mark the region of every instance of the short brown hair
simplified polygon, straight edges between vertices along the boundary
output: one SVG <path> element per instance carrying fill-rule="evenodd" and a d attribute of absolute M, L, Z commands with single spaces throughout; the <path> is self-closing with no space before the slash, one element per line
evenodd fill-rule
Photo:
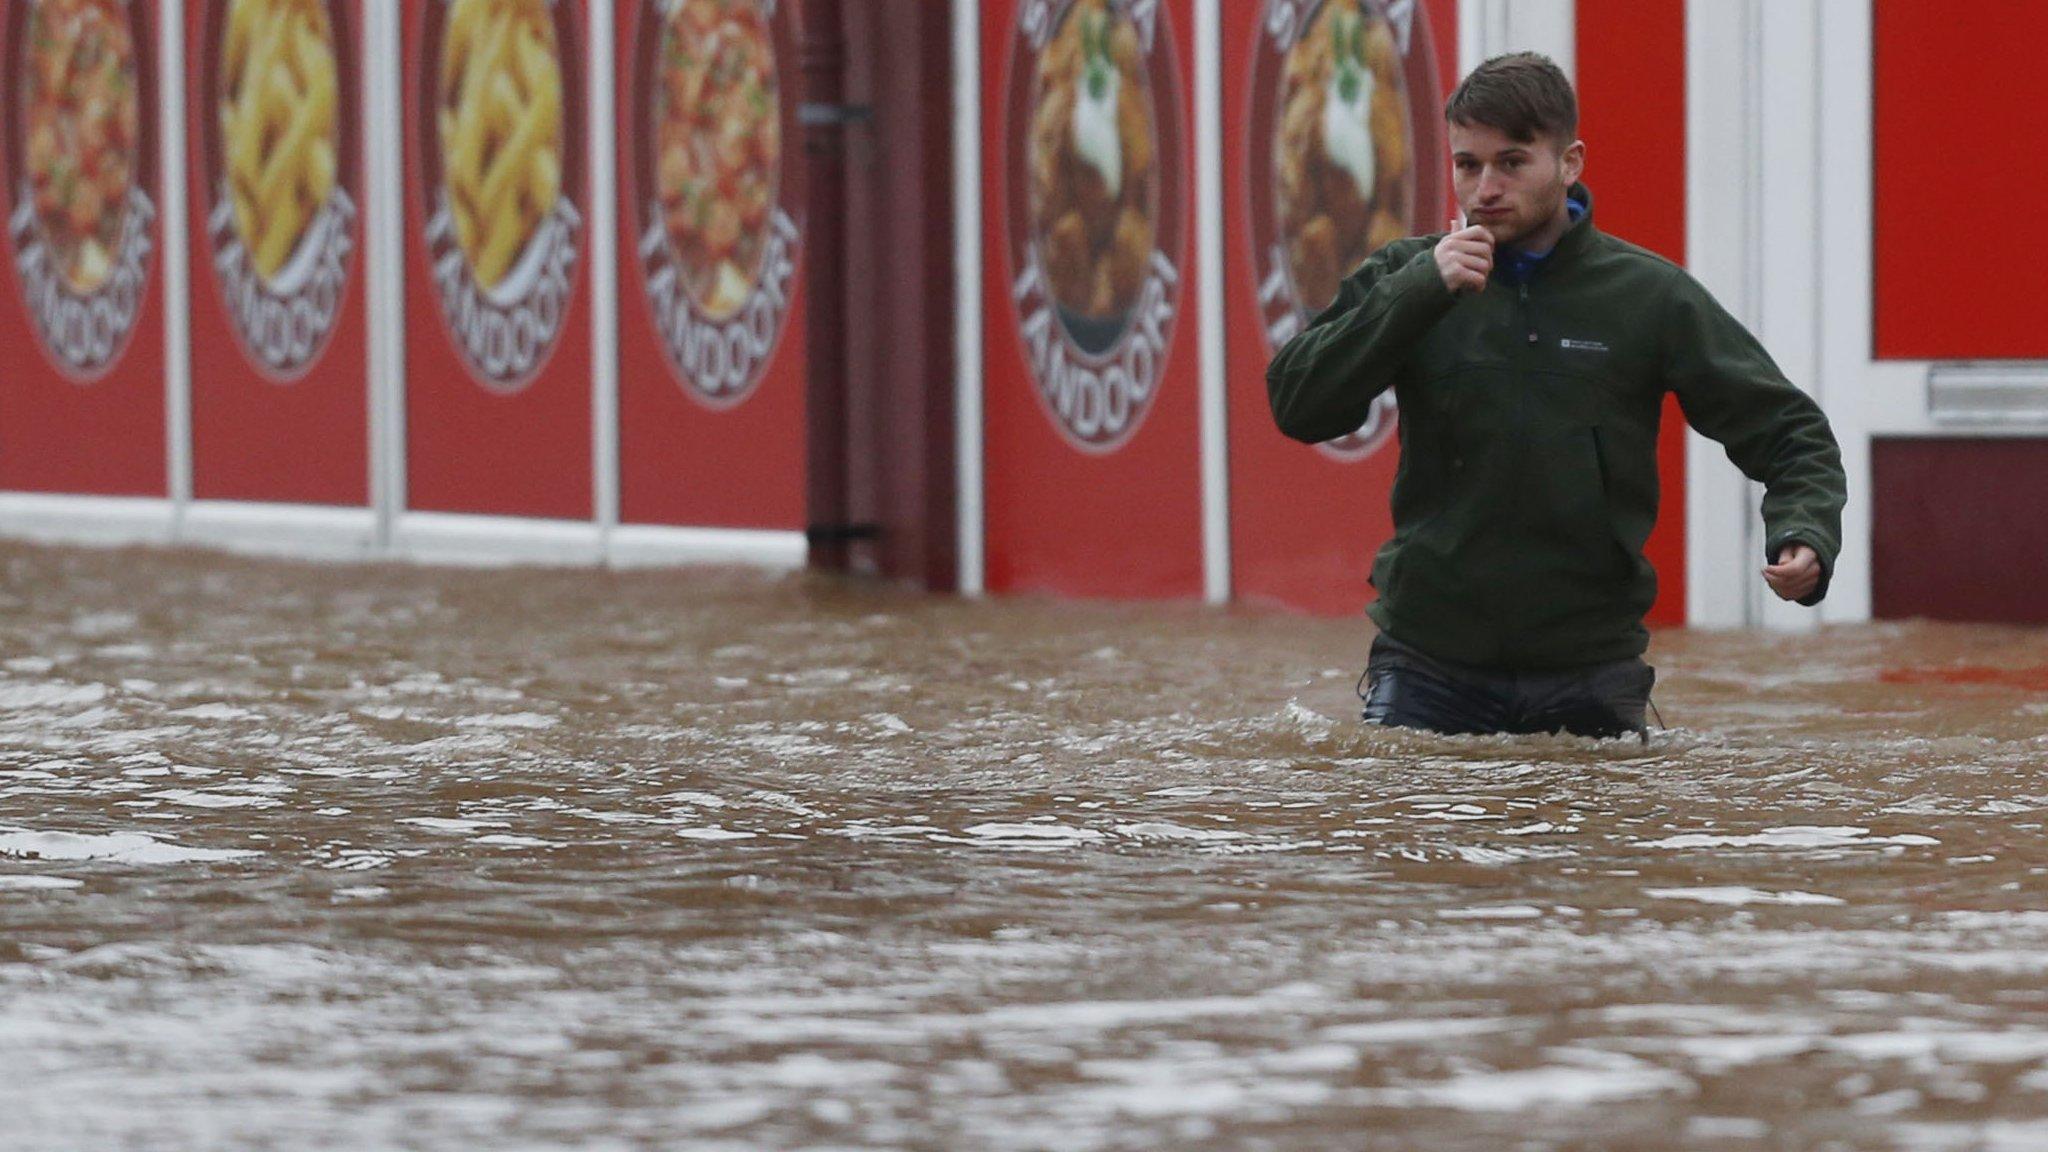
<path fill-rule="evenodd" d="M 1516 142 L 1531 143 L 1540 135 L 1551 136 L 1566 145 L 1576 137 L 1578 110 L 1575 94 L 1568 78 L 1548 56 L 1533 52 L 1519 52 L 1492 57 L 1473 70 L 1455 89 L 1445 107 L 1446 122 L 1468 127 L 1476 125 L 1498 129 Z"/>

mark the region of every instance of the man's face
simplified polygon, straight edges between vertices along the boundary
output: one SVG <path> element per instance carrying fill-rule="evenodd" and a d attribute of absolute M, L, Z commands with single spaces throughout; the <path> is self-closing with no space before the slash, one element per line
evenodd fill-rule
<path fill-rule="evenodd" d="M 1567 146 L 1540 133 L 1533 142 L 1516 141 L 1497 128 L 1483 125 L 1453 124 L 1448 125 L 1455 195 L 1469 222 L 1487 227 L 1497 244 L 1511 247 L 1555 218 L 1562 211 L 1566 193 L 1583 169 L 1584 144 L 1575 140 Z"/>

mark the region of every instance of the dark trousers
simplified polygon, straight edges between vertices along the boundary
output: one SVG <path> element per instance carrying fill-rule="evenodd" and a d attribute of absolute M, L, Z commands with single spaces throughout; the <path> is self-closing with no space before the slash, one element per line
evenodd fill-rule
<path fill-rule="evenodd" d="M 1366 675 L 1363 719 L 1383 725 L 1426 729 L 1446 734 L 1530 734 L 1563 732 L 1586 737 L 1614 737 L 1633 734 L 1647 742 L 1646 709 L 1655 679 L 1654 669 L 1638 658 L 1563 670 L 1523 673 L 1492 671 L 1444 663 L 1382 634 L 1372 644 Z"/>

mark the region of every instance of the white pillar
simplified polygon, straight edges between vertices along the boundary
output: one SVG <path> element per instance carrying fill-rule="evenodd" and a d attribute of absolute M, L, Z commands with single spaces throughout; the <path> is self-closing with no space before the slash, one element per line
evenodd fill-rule
<path fill-rule="evenodd" d="M 182 529 L 183 516 L 193 497 L 189 232 L 187 175 L 188 153 L 185 125 L 185 14 L 183 4 L 159 6 L 159 150 L 161 179 L 159 224 L 162 238 L 162 288 L 164 301 L 165 427 L 168 472 L 166 492 L 171 504 L 174 539 Z"/>
<path fill-rule="evenodd" d="M 1867 275 L 1849 283 L 1826 269 L 1823 226 L 1833 197 L 1824 186 L 1821 159 L 1826 143 L 1821 121 L 1822 0 L 1728 0 L 1724 3 L 1687 5 L 1687 263 L 1690 270 L 1734 316 L 1756 334 L 1791 381 L 1829 405 L 1823 293 L 1868 292 Z M 1779 600 L 1761 580 L 1766 534 L 1758 511 L 1763 488 L 1740 475 L 1719 446 L 1695 434 L 1688 435 L 1688 622 L 1701 627 L 1760 626 L 1779 631 L 1812 631 L 1821 621 L 1820 613 Z"/>
<path fill-rule="evenodd" d="M 1872 374 L 1867 371 L 1873 354 L 1873 156 L 1872 18 L 1869 4 L 1826 4 L 1819 29 L 1819 201 L 1826 209 L 1816 222 L 1822 263 L 1822 394 L 1842 450 L 1849 483 L 1849 502 L 1844 514 L 1842 547 L 1822 616 L 1828 622 L 1865 622 L 1872 614 L 1872 489 L 1870 432 L 1873 422 Z"/>
<path fill-rule="evenodd" d="M 363 7 L 365 22 L 364 145 L 367 211 L 365 224 L 369 346 L 370 490 L 376 517 L 376 541 L 379 551 L 389 555 L 394 544 L 396 518 L 407 504 L 405 427 L 404 282 L 403 117 L 400 56 L 402 11 L 401 0 L 369 0 Z"/>
<path fill-rule="evenodd" d="M 1576 0 L 1460 0 L 1459 10 L 1460 76 L 1491 56 L 1513 51 L 1538 51 L 1552 58 L 1568 76 L 1575 76 Z"/>
<path fill-rule="evenodd" d="M 1763 305 L 1754 276 L 1760 270 L 1751 250 L 1756 240 L 1761 163 L 1753 124 L 1761 117 L 1759 63 L 1755 49 L 1759 19 L 1756 0 L 1727 0 L 1715 3 L 1689 3 L 1686 12 L 1686 193 L 1687 267 L 1735 318 L 1755 328 Z M 1686 481 L 1687 537 L 1687 623 L 1696 627 L 1736 627 L 1754 622 L 1751 584 L 1757 580 L 1762 547 L 1752 539 L 1750 485 L 1715 443 L 1688 431 Z"/>
<path fill-rule="evenodd" d="M 1231 599 L 1232 579 L 1229 523 L 1227 389 L 1223 245 L 1226 241 L 1223 210 L 1222 157 L 1221 0 L 1196 0 L 1194 89 L 1197 190 L 1197 235 L 1200 342 L 1200 445 L 1205 599 L 1212 604 L 1225 604 Z"/>
<path fill-rule="evenodd" d="M 618 134 L 626 125 L 616 114 L 617 68 L 615 26 L 616 10 L 613 0 L 591 0 L 588 17 L 590 79 L 588 100 L 589 162 L 591 166 L 589 223 L 591 260 L 592 358 L 593 513 L 602 547 L 607 550 L 619 521 L 620 495 L 618 398 L 619 376 L 617 177 Z"/>
<path fill-rule="evenodd" d="M 1751 200 L 1757 210 L 1752 251 L 1759 312 L 1754 330 L 1788 378 L 1823 404 L 1827 403 L 1821 363 L 1821 218 L 1819 91 L 1820 25 L 1819 0 L 1776 0 L 1757 4 L 1758 97 L 1751 126 L 1762 162 Z M 1777 598 L 1757 573 L 1764 559 L 1753 547 L 1747 584 L 1758 608 L 1754 621 L 1774 631 L 1815 631 L 1820 613 Z M 1751 540 L 1758 545 L 1767 538 L 1759 510 L 1762 486 L 1752 484 L 1747 512 Z"/>
<path fill-rule="evenodd" d="M 961 595 L 978 596 L 985 590 L 983 389 L 982 238 L 982 169 L 980 16 L 978 0 L 953 0 L 953 122 L 955 236 L 956 412 L 957 584 Z"/>

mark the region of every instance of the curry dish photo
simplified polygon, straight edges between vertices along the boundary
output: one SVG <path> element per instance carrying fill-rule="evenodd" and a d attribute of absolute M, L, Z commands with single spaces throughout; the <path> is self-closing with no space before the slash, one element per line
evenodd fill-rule
<path fill-rule="evenodd" d="M 1073 328 L 1121 327 L 1144 284 L 1156 240 L 1159 206 L 1154 98 L 1136 26 L 1108 0 L 1080 0 L 1070 8 L 1038 60 L 1027 157 L 1029 217 L 1032 237 L 1054 299 Z"/>
<path fill-rule="evenodd" d="M 553 14 L 545 0 L 455 0 L 449 7 L 439 66 L 438 123 L 444 182 L 459 241 L 478 286 L 488 291 L 502 282 L 544 219 L 553 211 L 561 195 L 563 166 L 563 79 Z"/>
<path fill-rule="evenodd" d="M 19 99 L 25 115 L 25 166 L 37 220 L 57 270 L 71 289 L 84 294 L 98 289 L 111 275 L 136 171 L 140 114 L 132 27 L 123 5 L 115 0 L 46 0 L 34 6 L 28 19 L 28 59 Z"/>
<path fill-rule="evenodd" d="M 1297 298 L 1308 313 L 1319 312 L 1336 296 L 1340 281 L 1382 245 L 1410 234 L 1413 187 L 1405 76 L 1393 29 L 1376 7 L 1365 0 L 1327 0 L 1286 58 L 1279 104 L 1280 130 L 1276 136 L 1274 161 L 1279 225 Z"/>
<path fill-rule="evenodd" d="M 662 33 L 655 119 L 659 131 L 657 189 L 669 239 L 681 263 L 685 285 L 696 306 L 717 320 L 734 316 L 758 286 L 778 184 L 782 149 L 779 92 L 771 34 L 756 0 L 684 0 L 674 5 Z"/>

